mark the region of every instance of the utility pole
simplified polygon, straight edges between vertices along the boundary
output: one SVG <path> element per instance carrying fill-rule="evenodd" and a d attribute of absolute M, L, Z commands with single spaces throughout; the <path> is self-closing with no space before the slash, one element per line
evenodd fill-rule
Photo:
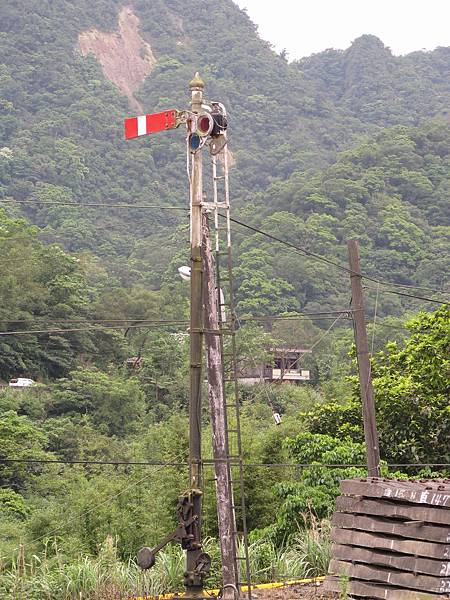
<path fill-rule="evenodd" d="M 357 240 L 349 240 L 347 244 L 349 261 L 354 329 L 354 337 L 357 353 L 357 361 L 358 365 L 363 418 L 365 440 L 367 456 L 368 476 L 380 477 L 380 457 L 373 388 L 372 383 L 367 334 L 366 328 L 362 284 L 362 277 L 360 272 L 359 245 Z"/>
<path fill-rule="evenodd" d="M 193 532 L 195 537 L 193 541 L 192 548 L 187 550 L 186 566 L 188 594 L 193 597 L 203 597 L 203 585 L 197 585 L 193 576 L 189 579 L 190 575 L 195 573 L 201 552 L 202 473 L 201 454 L 201 416 L 202 357 L 203 339 L 203 273 L 201 247 L 202 231 L 202 197 L 203 193 L 202 178 L 202 148 L 191 155 L 192 168 L 190 182 L 190 213 L 191 225 L 190 229 L 191 237 L 190 242 L 191 248 L 190 309 L 190 386 L 189 409 L 189 453 L 190 487 L 192 491 L 192 515 L 195 525 Z M 191 108 L 194 115 L 198 115 L 202 109 L 204 83 L 197 72 L 189 85 L 191 92 Z"/>
<path fill-rule="evenodd" d="M 221 553 L 223 584 L 223 600 L 233 600 L 239 593 L 236 584 L 238 580 L 236 570 L 236 551 L 233 532 L 236 526 L 234 517 L 233 502 L 231 492 L 231 471 L 228 459 L 228 448 L 226 432 L 225 395 L 224 391 L 223 370 L 219 324 L 219 295 L 216 287 L 215 266 L 211 245 L 208 218 L 204 213 L 203 218 L 203 241 L 202 245 L 204 285 L 203 291 L 205 322 L 205 344 L 207 351 L 208 392 L 211 416 L 213 454 L 215 467 L 217 509 L 220 549 Z"/>

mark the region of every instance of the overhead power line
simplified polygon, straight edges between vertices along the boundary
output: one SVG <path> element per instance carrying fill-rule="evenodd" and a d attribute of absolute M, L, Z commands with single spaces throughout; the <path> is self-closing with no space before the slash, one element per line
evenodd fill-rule
<path fill-rule="evenodd" d="M 275 320 L 295 320 L 301 318 L 328 316 L 332 318 L 336 315 L 342 315 L 346 314 L 350 315 L 353 311 L 350 309 L 344 309 L 340 310 L 321 311 L 311 312 L 306 312 L 298 314 L 286 315 L 253 315 L 246 317 L 239 317 L 239 320 L 244 322 L 249 321 L 256 321 L 260 320 L 262 321 L 266 320 L 270 321 Z"/>
<path fill-rule="evenodd" d="M 438 289 L 429 287 L 417 286 L 419 285 L 403 284 L 396 283 L 394 284 L 389 284 L 387 281 L 386 285 L 394 285 L 400 288 L 411 289 L 415 289 L 429 291 L 434 292 L 440 294 L 446 294 L 450 292 L 450 290 Z"/>
<path fill-rule="evenodd" d="M 151 323 L 129 324 L 117 326 L 105 326 L 101 325 L 97 326 L 74 328 L 68 328 L 66 329 L 62 328 L 34 330 L 21 330 L 0 332 L 0 336 L 14 336 L 25 335 L 48 334 L 62 334 L 86 331 L 103 331 L 138 328 L 150 328 L 154 326 L 155 328 L 163 326 L 182 324 L 187 324 L 187 321 L 174 321 L 172 322 L 168 321 L 163 323 Z"/>
<path fill-rule="evenodd" d="M 55 319 L 52 315 L 38 317 L 32 316 L 27 319 L 20 318 L 16 319 L 0 319 L 0 324 L 15 324 L 19 323 L 30 324 L 43 322 L 47 325 L 57 325 L 62 323 L 69 324 L 85 324 L 120 323 L 124 323 L 124 327 L 128 327 L 127 323 L 139 325 L 140 324 L 144 325 L 149 324 L 167 325 L 178 324 L 190 324 L 188 319 L 183 320 L 165 319 L 127 318 L 111 319 L 105 318 L 97 319 L 93 318 L 61 319 Z M 315 312 L 284 316 L 280 315 L 264 316 L 251 316 L 239 318 L 241 322 L 250 322 L 254 321 L 258 322 L 284 320 L 289 321 L 294 320 L 309 319 L 312 317 L 317 317 L 321 319 L 333 319 L 336 314 L 342 314 L 344 318 L 347 313 L 350 319 L 351 310 L 337 311 Z"/>
<path fill-rule="evenodd" d="M 0 458 L 0 464 L 35 464 L 50 465 L 54 464 L 69 465 L 108 466 L 121 466 L 125 467 L 130 466 L 169 467 L 185 467 L 189 466 L 189 461 L 173 461 L 157 460 L 137 461 L 115 460 L 82 460 L 15 458 L 14 459 L 4 458 Z M 285 462 L 273 463 L 261 462 L 257 463 L 245 462 L 243 464 L 245 468 L 310 468 L 318 467 L 325 468 L 366 468 L 367 464 L 355 463 L 346 463 L 342 464 L 336 463 L 301 463 Z M 387 467 L 450 467 L 450 463 L 388 463 Z M 235 463 L 239 459 L 220 459 L 208 458 L 201 461 L 204 466 L 211 466 L 218 462 L 226 462 Z"/>
<path fill-rule="evenodd" d="M 440 300 L 434 299 L 427 297 L 411 294 L 395 290 L 388 289 L 384 289 L 379 292 L 389 293 L 401 296 L 424 301 L 429 302 L 435 303 L 440 305 L 449 303 L 450 299 Z M 363 278 L 368 279 L 381 285 L 388 286 L 395 286 L 396 284 L 380 281 L 367 277 L 369 276 L 362 275 Z M 372 289 L 376 290 L 377 288 L 369 286 L 368 285 L 368 289 Z M 443 291 L 438 293 L 444 293 Z M 397 287 L 402 287 L 401 285 Z"/>
<path fill-rule="evenodd" d="M 48 324 L 53 324 L 66 323 L 70 324 L 75 323 L 122 323 L 163 324 L 186 323 L 190 322 L 187 320 L 174 320 L 135 318 L 111 319 L 58 319 L 51 321 L 47 320 L 55 318 L 50 316 L 47 317 L 43 316 L 41 317 L 35 317 L 28 319 L 18 319 L 0 320 L 0 323 L 10 324 L 15 323 L 29 323 L 38 322 L 43 320 Z"/>
<path fill-rule="evenodd" d="M 99 208 L 116 208 L 139 209 L 175 210 L 188 212 L 189 208 L 185 207 L 170 206 L 146 204 L 147 205 L 127 204 L 92 203 L 65 202 L 55 201 L 40 201 L 30 200 L 8 199 L 0 199 L 0 204 L 11 203 L 34 205 L 41 205 L 72 206 L 80 208 L 92 207 Z"/>
<path fill-rule="evenodd" d="M 147 461 L 106 460 L 76 460 L 54 459 L 17 459 L 0 458 L 0 464 L 12 464 L 16 463 L 27 464 L 55 464 L 72 465 L 125 466 L 153 466 L 176 467 L 183 467 L 189 464 L 186 462 L 176 462 L 159 460 Z"/>
<path fill-rule="evenodd" d="M 356 273 L 347 267 L 324 256 L 318 254 L 301 246 L 292 243 L 235 218 L 230 218 L 231 222 L 286 246 L 297 252 L 315 259 L 350 274 L 355 274 L 359 275 L 365 279 L 380 285 L 399 288 L 424 289 L 439 294 L 443 294 L 447 293 L 446 291 L 418 286 L 399 284 L 385 281 L 375 278 L 363 273 Z M 127 204 L 86 203 L 51 201 L 19 200 L 17 199 L 3 199 L 0 203 L 14 203 L 34 205 L 49 205 L 72 206 L 80 208 L 90 207 L 103 208 L 149 209 L 164 210 L 188 211 L 188 207 L 166 206 L 147 204 L 143 205 Z M 449 299 L 442 301 L 427 297 L 406 293 L 391 289 L 385 289 L 383 292 L 437 304 L 448 303 Z"/>
<path fill-rule="evenodd" d="M 380 280 L 363 273 L 358 273 L 349 268 L 323 256 L 315 253 L 303 247 L 299 246 L 253 226 L 247 224 L 232 217 L 231 221 L 256 233 L 264 236 L 271 240 L 286 246 L 297 252 L 310 257 L 341 270 L 349 274 L 360 276 L 379 285 L 395 287 L 404 287 L 400 284 L 397 284 Z M 389 289 L 385 289 L 384 292 L 412 298 L 434 303 L 441 305 L 446 302 L 434 299 Z M 443 293 L 445 292 L 437 291 L 437 293 Z"/>
<path fill-rule="evenodd" d="M 117 328 L 128 328 L 132 325 L 145 327 L 147 325 L 189 325 L 189 320 L 184 320 L 133 318 L 126 318 L 110 319 L 106 318 L 98 319 L 93 318 L 77 319 L 55 319 L 51 316 L 32 317 L 27 319 L 0 319 L 0 323 L 5 325 L 22 323 L 26 324 L 41 323 L 43 322 L 48 325 L 57 325 L 62 323 L 69 324 L 86 324 L 99 325 L 99 329 L 104 329 L 109 328 L 105 324 L 112 323 L 117 324 L 124 323 Z M 252 315 L 244 317 L 238 317 L 239 322 L 245 323 L 250 322 L 269 323 L 277 321 L 287 321 L 308 320 L 315 318 L 322 320 L 334 320 L 337 314 L 342 319 L 351 319 L 354 311 L 350 309 L 345 309 L 341 311 L 331 311 L 307 312 L 296 315 Z M 393 325 L 380 321 L 379 326 L 395 329 L 408 329 L 399 325 Z M 62 332 L 70 330 L 61 328 Z M 29 330 L 35 333 L 39 330 Z M 87 330 L 93 329 L 95 327 L 89 327 Z"/>

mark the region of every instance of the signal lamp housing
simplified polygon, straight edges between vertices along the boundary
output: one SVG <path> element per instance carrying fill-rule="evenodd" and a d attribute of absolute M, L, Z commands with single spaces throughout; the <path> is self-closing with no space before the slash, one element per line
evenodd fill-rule
<path fill-rule="evenodd" d="M 214 126 L 214 121 L 212 116 L 208 113 L 201 113 L 197 118 L 197 123 L 196 132 L 199 136 L 204 137 L 210 134 Z"/>
<path fill-rule="evenodd" d="M 222 103 L 216 102 L 212 102 L 212 108 L 211 115 L 214 123 L 213 127 L 211 131 L 211 136 L 215 137 L 226 131 L 228 125 L 227 116 L 225 108 Z"/>

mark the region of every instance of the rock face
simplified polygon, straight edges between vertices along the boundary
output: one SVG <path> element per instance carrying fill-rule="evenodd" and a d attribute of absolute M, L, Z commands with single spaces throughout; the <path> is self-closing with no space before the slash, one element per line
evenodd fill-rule
<path fill-rule="evenodd" d="M 122 91 L 128 98 L 132 107 L 142 113 L 142 107 L 133 95 L 148 74 L 152 71 L 156 63 L 150 44 L 143 40 L 139 32 L 139 19 L 128 5 L 120 10 L 118 21 L 118 30 L 112 33 L 102 32 L 96 29 L 91 29 L 79 34 L 78 40 L 80 52 L 85 56 L 90 53 L 94 54 L 101 65 L 104 75 Z"/>

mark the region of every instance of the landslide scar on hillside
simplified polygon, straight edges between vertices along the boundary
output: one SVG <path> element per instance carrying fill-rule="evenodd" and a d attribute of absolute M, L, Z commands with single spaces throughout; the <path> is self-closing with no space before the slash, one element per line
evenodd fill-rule
<path fill-rule="evenodd" d="M 120 11 L 118 19 L 118 30 L 112 33 L 102 32 L 94 28 L 80 33 L 78 37 L 79 48 L 83 56 L 93 53 L 101 65 L 105 77 L 117 86 L 128 98 L 131 106 L 139 112 L 143 111 L 142 107 L 133 95 L 146 77 L 154 68 L 156 61 L 150 45 L 140 36 L 139 29 L 140 20 L 129 6 L 124 6 Z"/>

